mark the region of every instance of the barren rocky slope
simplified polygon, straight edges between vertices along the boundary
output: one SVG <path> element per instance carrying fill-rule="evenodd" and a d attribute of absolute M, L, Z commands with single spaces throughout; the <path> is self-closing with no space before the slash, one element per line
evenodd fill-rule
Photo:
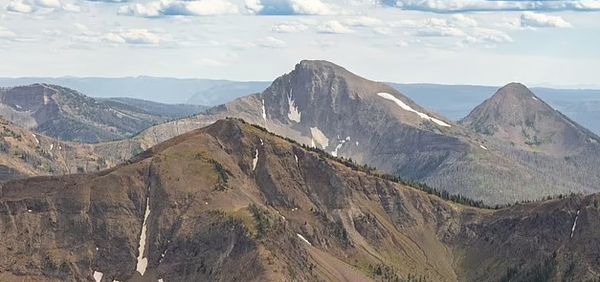
<path fill-rule="evenodd" d="M 49 281 L 114 281 L 309 281 L 338 280 L 357 281 L 402 279 L 412 281 L 530 281 L 536 280 L 583 281 L 598 278 L 600 271 L 599 255 L 600 197 L 595 195 L 519 205 L 501 210 L 478 209 L 450 202 L 416 189 L 363 172 L 329 158 L 324 154 L 311 151 L 237 120 L 223 120 L 203 129 L 191 132 L 154 147 L 127 164 L 98 173 L 57 177 L 41 177 L 9 182 L 0 187 L 0 281 L 40 280 Z"/>
<path fill-rule="evenodd" d="M 511 146 L 523 150 L 534 152 L 542 152 L 550 155 L 561 156 L 569 156 L 587 147 L 596 147 L 600 142 L 600 138 L 554 109 L 539 98 L 524 85 L 517 83 L 512 83 L 500 89 L 490 98 L 477 107 L 466 117 L 460 123 L 479 133 L 491 136 L 498 141 L 511 144 Z"/>

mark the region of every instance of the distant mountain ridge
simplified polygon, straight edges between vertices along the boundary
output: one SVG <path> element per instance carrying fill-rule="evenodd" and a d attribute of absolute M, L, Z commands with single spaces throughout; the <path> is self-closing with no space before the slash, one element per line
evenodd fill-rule
<path fill-rule="evenodd" d="M 272 83 L 268 81 L 238 81 L 199 79 L 186 79 L 164 78 L 144 76 L 140 77 L 106 78 L 64 77 L 60 78 L 0 78 L 0 87 L 10 87 L 40 83 L 45 83 L 65 86 L 76 90 L 87 95 L 98 98 L 121 97 L 140 99 L 169 104 L 195 104 L 213 106 L 229 102 L 237 98 L 252 94 L 261 92 Z M 400 83 L 388 82 L 388 84 L 400 91 L 417 103 L 454 121 L 462 119 L 476 106 L 483 102 L 489 95 L 497 90 L 500 86 L 454 85 L 447 85 L 427 83 Z M 545 87 L 532 87 L 531 89 L 541 98 L 573 120 L 600 135 L 600 89 L 556 89 Z"/>
<path fill-rule="evenodd" d="M 133 103 L 127 100 L 97 100 L 71 89 L 56 85 L 42 84 L 33 84 L 31 85 L 0 89 L 0 114 L 10 121 L 25 128 L 65 141 L 77 141 L 87 143 L 95 143 L 103 141 L 109 141 L 129 137 L 151 126 L 165 121 L 190 115 L 202 111 L 203 107 L 174 105 L 162 105 L 152 102 L 137 101 Z"/>
<path fill-rule="evenodd" d="M 42 77 L 20 78 L 0 78 L 0 87 L 12 87 L 37 83 L 43 83 L 64 86 L 96 98 L 104 98 L 119 97 L 140 99 L 167 104 L 187 104 L 191 103 L 200 105 L 213 106 L 228 102 L 238 97 L 263 91 L 270 82 L 237 81 L 206 79 L 184 79 L 141 76 L 139 77 L 107 78 L 97 77 L 60 77 L 56 78 Z"/>

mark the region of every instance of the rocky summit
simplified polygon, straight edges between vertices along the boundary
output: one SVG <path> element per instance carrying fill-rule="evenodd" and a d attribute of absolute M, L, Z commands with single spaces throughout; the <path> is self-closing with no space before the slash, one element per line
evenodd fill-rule
<path fill-rule="evenodd" d="M 477 107 L 466 117 L 460 123 L 481 134 L 492 136 L 499 140 L 510 144 L 514 147 L 525 150 L 561 156 L 569 155 L 590 146 L 600 143 L 600 138 L 554 109 L 539 98 L 524 85 L 517 83 L 510 83 L 497 91 L 493 96 Z"/>

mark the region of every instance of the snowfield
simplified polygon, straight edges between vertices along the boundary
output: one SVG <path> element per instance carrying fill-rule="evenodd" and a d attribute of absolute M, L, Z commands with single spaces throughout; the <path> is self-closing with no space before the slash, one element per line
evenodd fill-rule
<path fill-rule="evenodd" d="M 255 171 L 257 166 L 259 153 L 258 149 L 255 150 L 255 155 L 253 161 L 253 171 Z"/>
<path fill-rule="evenodd" d="M 150 213 L 149 200 L 147 196 L 147 200 L 143 223 L 142 229 L 139 240 L 139 250 L 138 248 L 139 254 L 137 259 L 137 263 L 136 270 L 143 276 L 146 270 L 148 262 L 148 260 L 145 256 L 145 248 L 147 233 L 147 220 Z"/>
<path fill-rule="evenodd" d="M 423 119 L 429 120 L 441 126 L 447 127 L 451 127 L 452 126 L 448 124 L 443 121 L 436 118 L 430 116 L 426 114 L 415 110 L 411 107 L 391 94 L 381 92 L 383 93 L 378 93 L 377 95 L 385 99 L 395 102 L 398 106 L 404 110 L 415 113 L 420 117 Z"/>
<path fill-rule="evenodd" d="M 313 245 L 305 238 L 301 235 L 299 234 L 297 234 L 298 237 L 306 243 L 311 246 Z"/>
<path fill-rule="evenodd" d="M 319 145 L 324 149 L 329 146 L 329 140 L 325 135 L 319 128 L 315 127 L 312 127 L 310 128 L 313 139 L 313 147 L 316 147 L 314 143 L 318 144 Z"/>
<path fill-rule="evenodd" d="M 301 114 L 298 109 L 292 96 L 292 91 L 290 88 L 290 94 L 287 96 L 289 109 L 288 116 L 289 119 L 298 123 L 301 121 Z"/>
<path fill-rule="evenodd" d="M 93 275 L 94 279 L 96 282 L 100 282 L 102 280 L 103 274 L 102 272 L 94 271 Z"/>
<path fill-rule="evenodd" d="M 335 157 L 338 157 L 338 150 L 342 148 L 342 147 L 346 142 L 351 141 L 351 139 L 348 135 L 346 138 L 346 139 L 340 141 L 340 143 L 335 147 L 334 151 L 331 152 L 331 155 Z M 339 136 L 338 137 L 339 139 Z"/>
<path fill-rule="evenodd" d="M 578 210 L 575 218 L 574 221 L 571 231 L 570 238 L 573 238 L 574 233 L 577 223 L 578 217 L 580 213 L 580 210 Z"/>
<path fill-rule="evenodd" d="M 262 99 L 262 116 L 265 122 L 266 125 L 267 119 L 265 104 L 264 99 Z"/>

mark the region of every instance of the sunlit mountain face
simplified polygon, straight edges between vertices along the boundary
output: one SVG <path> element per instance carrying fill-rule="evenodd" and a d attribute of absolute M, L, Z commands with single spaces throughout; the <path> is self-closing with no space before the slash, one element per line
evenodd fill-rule
<path fill-rule="evenodd" d="M 311 281 L 600 281 L 600 84 L 596 75 L 600 65 L 600 0 L 507 1 L 473 0 L 0 0 L 0 282 L 27 281 Z"/>

